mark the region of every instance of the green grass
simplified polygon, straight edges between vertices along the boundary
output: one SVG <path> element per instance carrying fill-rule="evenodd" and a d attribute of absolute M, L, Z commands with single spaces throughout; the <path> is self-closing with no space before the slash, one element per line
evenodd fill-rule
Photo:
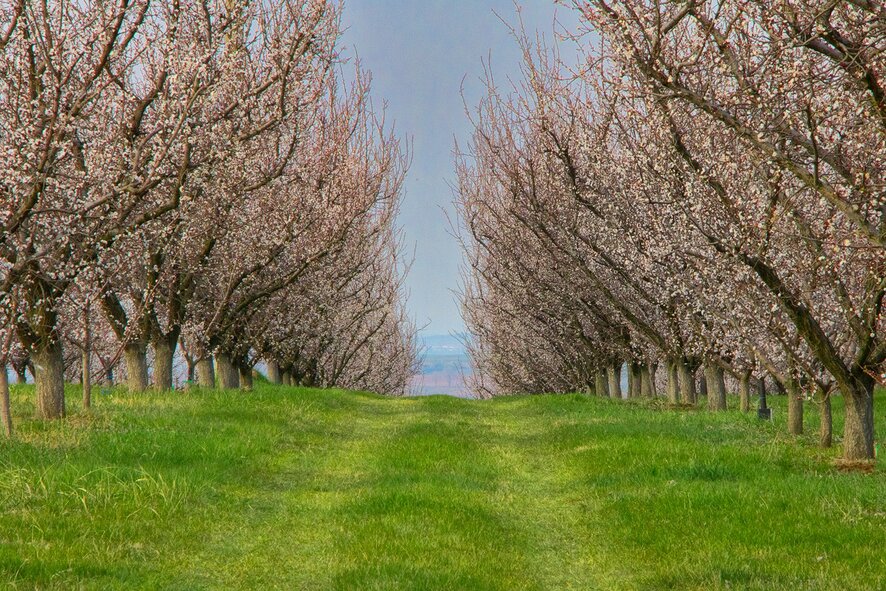
<path fill-rule="evenodd" d="M 0 587 L 14 589 L 451 589 L 455 590 L 616 589 L 744 589 L 863 590 L 886 589 L 886 475 L 881 464 L 874 474 L 844 474 L 832 466 L 838 451 L 815 448 L 816 413 L 809 405 L 806 436 L 796 440 L 784 435 L 784 398 L 773 397 L 775 421 L 766 424 L 736 412 L 675 411 L 577 396 L 518 397 L 484 402 L 438 397 L 393 400 L 353 393 L 258 386 L 255 393 L 219 392 L 130 396 L 115 390 L 97 396 L 96 408 L 85 414 L 76 407 L 79 390 L 71 388 L 69 419 L 46 424 L 26 419 L 32 411 L 32 388 L 15 388 L 16 441 L 0 444 Z M 886 433 L 883 412 L 878 412 L 878 433 Z"/>

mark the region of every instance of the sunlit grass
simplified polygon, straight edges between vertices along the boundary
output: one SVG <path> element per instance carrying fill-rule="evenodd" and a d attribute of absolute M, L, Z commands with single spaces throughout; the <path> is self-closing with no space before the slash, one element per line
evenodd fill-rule
<path fill-rule="evenodd" d="M 818 416 L 813 405 L 807 409 L 807 435 L 797 439 L 785 435 L 784 398 L 773 398 L 774 421 L 767 424 L 734 411 L 717 415 L 574 396 L 519 397 L 483 402 L 448 398 L 384 399 L 370 395 L 258 385 L 254 393 L 196 391 L 132 396 L 116 390 L 97 395 L 96 408 L 86 414 L 77 407 L 78 388 L 70 388 L 69 419 L 48 424 L 30 420 L 33 390 L 15 389 L 16 440 L 0 446 L 0 587 L 27 589 L 651 589 L 886 589 L 886 472 L 843 474 L 832 465 L 839 452 L 815 447 Z M 878 433 L 886 433 L 882 412 L 878 410 Z M 839 400 L 834 413 L 839 434 Z"/>

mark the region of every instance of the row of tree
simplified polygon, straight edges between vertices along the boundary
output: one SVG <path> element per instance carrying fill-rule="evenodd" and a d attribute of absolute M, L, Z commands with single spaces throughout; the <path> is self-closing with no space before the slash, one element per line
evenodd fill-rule
<path fill-rule="evenodd" d="M 744 411 L 752 388 L 774 383 L 789 394 L 790 431 L 800 433 L 804 398 L 823 404 L 823 444 L 830 445 L 830 398 L 838 393 L 845 407 L 844 454 L 849 460 L 874 457 L 874 384 L 886 382 L 886 319 L 883 312 L 886 266 L 886 7 L 876 1 L 595 0 L 573 4 L 581 17 L 581 30 L 566 32 L 580 47 L 579 67 L 569 66 L 542 42 L 518 34 L 524 55 L 524 79 L 502 92 L 490 75 L 487 95 L 475 113 L 473 142 L 457 158 L 459 204 L 467 262 L 462 306 L 474 339 L 471 345 L 478 391 L 488 394 L 584 390 L 621 397 L 621 365 L 627 364 L 631 395 L 665 393 L 673 404 L 696 404 L 700 369 L 710 409 L 725 409 L 728 385 L 738 389 Z"/>
<path fill-rule="evenodd" d="M 64 416 L 64 379 L 82 375 L 87 406 L 90 380 L 124 366 L 126 381 L 132 391 L 173 387 L 173 360 L 184 356 L 189 376 L 208 386 L 249 387 L 255 362 L 264 358 L 274 381 L 402 393 L 415 366 L 414 330 L 403 310 L 401 247 L 395 223 L 407 157 L 369 98 L 369 75 L 359 70 L 346 82 L 339 53 L 340 7 L 329 0 L 178 0 L 0 2 L 0 290 L 1 364 L 30 369 L 36 383 L 38 417 Z"/>

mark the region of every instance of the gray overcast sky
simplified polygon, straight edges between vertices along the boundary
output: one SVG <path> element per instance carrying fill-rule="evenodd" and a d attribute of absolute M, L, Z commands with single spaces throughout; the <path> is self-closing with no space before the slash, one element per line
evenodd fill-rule
<path fill-rule="evenodd" d="M 415 260 L 407 282 L 410 293 L 409 310 L 419 326 L 427 325 L 427 334 L 464 330 L 464 326 L 453 291 L 458 287 L 461 255 L 457 243 L 448 233 L 449 227 L 442 209 L 452 213 L 452 191 L 448 183 L 454 182 L 452 151 L 455 137 L 464 145 L 471 132 L 460 92 L 463 80 L 468 106 L 475 106 L 482 93 L 483 61 L 491 56 L 492 69 L 499 83 L 519 76 L 520 55 L 515 41 L 496 13 L 509 23 L 518 22 L 513 0 L 346 0 L 343 21 L 346 31 L 342 42 L 349 56 L 358 55 L 364 67 L 372 71 L 374 101 L 387 101 L 389 119 L 394 119 L 399 137 L 412 139 L 413 161 L 405 185 L 405 197 L 399 222 L 409 249 L 415 246 Z M 521 0 L 522 18 L 527 31 L 542 31 L 549 42 L 553 41 L 554 18 L 567 25 L 576 22 L 573 13 L 549 0 Z"/>

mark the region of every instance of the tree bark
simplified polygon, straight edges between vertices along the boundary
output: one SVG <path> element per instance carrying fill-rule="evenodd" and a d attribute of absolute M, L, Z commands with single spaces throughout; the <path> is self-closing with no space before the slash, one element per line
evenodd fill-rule
<path fill-rule="evenodd" d="M 791 435 L 801 435 L 803 432 L 803 400 L 798 381 L 792 377 L 788 379 L 786 386 L 788 399 L 788 430 Z"/>
<path fill-rule="evenodd" d="M 690 370 L 687 360 L 679 360 L 677 364 L 680 386 L 680 403 L 686 405 L 694 405 L 696 401 L 696 388 L 694 372 Z"/>
<path fill-rule="evenodd" d="M 608 369 L 608 377 L 609 395 L 611 398 L 622 399 L 621 374 L 622 364 L 617 362 L 611 364 Z"/>
<path fill-rule="evenodd" d="M 91 408 L 91 389 L 92 385 L 91 380 L 91 353 L 88 343 L 82 353 L 82 364 L 81 375 L 83 399 L 82 403 L 85 410 Z"/>
<path fill-rule="evenodd" d="M 596 371 L 591 371 L 591 373 L 587 379 L 585 385 L 585 394 L 592 396 L 597 396 L 596 383 Z"/>
<path fill-rule="evenodd" d="M 173 334 L 167 335 L 159 334 L 152 338 L 151 344 L 154 354 L 154 363 L 153 382 L 154 388 L 160 391 L 168 391 L 173 389 L 173 363 L 178 341 L 178 334 Z"/>
<path fill-rule="evenodd" d="M 239 389 L 239 374 L 232 362 L 230 356 L 224 353 L 216 353 L 216 360 L 218 379 L 218 387 L 222 389 Z"/>
<path fill-rule="evenodd" d="M 598 369 L 595 373 L 595 379 L 596 391 L 598 396 L 609 397 L 609 391 L 607 378 L 605 369 Z"/>
<path fill-rule="evenodd" d="M 244 365 L 238 366 L 239 376 L 239 385 L 241 390 L 247 391 L 251 391 L 253 388 L 253 383 L 252 368 Z"/>
<path fill-rule="evenodd" d="M 627 398 L 633 398 L 638 396 L 636 391 L 639 384 L 637 382 L 635 378 L 634 363 L 629 361 L 627 364 Z"/>
<path fill-rule="evenodd" d="M 33 348 L 32 359 L 34 363 L 36 391 L 36 417 L 42 419 L 56 419 L 65 417 L 64 378 L 64 364 L 62 343 L 57 341 L 50 344 L 41 341 Z"/>
<path fill-rule="evenodd" d="M 639 363 L 629 366 L 629 371 L 633 374 L 634 388 L 634 396 L 638 398 L 643 396 L 642 391 L 643 386 L 642 379 L 642 369 L 643 365 Z"/>
<path fill-rule="evenodd" d="M 744 371 L 741 375 L 739 381 L 739 386 L 740 408 L 741 412 L 746 413 L 750 411 L 750 383 L 751 371 Z"/>
<path fill-rule="evenodd" d="M 820 425 L 820 445 L 824 448 L 831 448 L 833 440 L 832 403 L 830 393 L 826 392 L 820 390 L 821 404 L 821 409 L 820 414 L 821 418 Z"/>
<path fill-rule="evenodd" d="M 643 397 L 652 398 L 656 397 L 654 378 L 654 368 L 656 367 L 645 364 L 642 365 L 640 370 L 641 382 L 641 393 Z"/>
<path fill-rule="evenodd" d="M 0 368 L 0 422 L 2 422 L 4 433 L 7 438 L 11 438 L 13 431 L 12 421 L 10 407 L 10 395 L 7 370 L 7 366 L 3 365 Z"/>
<path fill-rule="evenodd" d="M 185 356 L 185 359 L 187 367 L 187 376 L 186 387 L 191 387 L 196 381 L 196 363 L 194 359 L 190 356 Z"/>
<path fill-rule="evenodd" d="M 213 359 L 211 355 L 197 360 L 196 365 L 197 377 L 199 385 L 204 388 L 215 388 L 216 383 Z"/>
<path fill-rule="evenodd" d="M 874 457 L 874 428 L 873 395 L 874 385 L 873 380 L 866 376 L 860 380 L 856 379 L 852 385 L 841 392 L 844 399 L 845 410 L 844 433 L 843 439 L 844 445 L 844 458 L 848 460 L 866 460 Z"/>
<path fill-rule="evenodd" d="M 723 411 L 727 409 L 727 405 L 725 389 L 722 386 L 723 383 L 721 374 L 723 370 L 711 363 L 710 363 L 705 365 L 705 380 L 707 384 L 708 402 L 708 410 L 713 411 Z"/>
<path fill-rule="evenodd" d="M 143 392 L 147 389 L 148 383 L 148 371 L 146 349 L 145 343 L 140 342 L 135 342 L 124 346 L 124 356 L 127 372 L 127 385 L 130 392 Z"/>
<path fill-rule="evenodd" d="M 82 392 L 82 404 L 84 409 L 91 409 L 91 353 L 92 341 L 91 328 L 89 316 L 89 307 L 87 303 L 83 314 L 84 326 L 84 339 L 83 344 L 81 372 Z"/>
<path fill-rule="evenodd" d="M 679 361 L 672 359 L 667 359 L 667 395 L 669 403 L 675 405 L 679 404 L 679 397 L 680 393 L 679 384 L 679 377 L 678 367 Z"/>
<path fill-rule="evenodd" d="M 279 364 L 275 361 L 268 361 L 267 365 L 268 371 L 268 378 L 271 383 L 279 385 L 282 384 L 282 377 L 280 368 Z"/>
<path fill-rule="evenodd" d="M 632 397 L 638 397 L 642 396 L 642 364 L 634 362 L 629 365 L 629 370 L 633 377 L 633 385 L 634 385 Z"/>

